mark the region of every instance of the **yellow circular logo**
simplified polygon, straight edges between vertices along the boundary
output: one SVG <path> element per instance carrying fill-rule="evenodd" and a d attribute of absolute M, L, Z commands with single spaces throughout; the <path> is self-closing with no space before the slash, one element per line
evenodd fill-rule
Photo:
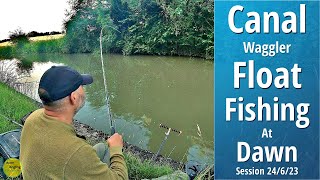
<path fill-rule="evenodd" d="M 21 173 L 21 165 L 19 160 L 15 158 L 10 158 L 5 161 L 3 166 L 3 170 L 6 176 L 12 178 L 18 177 Z"/>

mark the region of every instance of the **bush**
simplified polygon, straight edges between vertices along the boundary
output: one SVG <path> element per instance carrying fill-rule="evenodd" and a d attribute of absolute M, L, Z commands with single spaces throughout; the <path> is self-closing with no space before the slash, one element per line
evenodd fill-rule
<path fill-rule="evenodd" d="M 9 33 L 9 37 L 11 42 L 17 46 L 18 48 L 23 46 L 25 44 L 29 42 L 29 40 L 26 33 L 25 33 L 20 29 L 22 28 L 19 28 Z"/>

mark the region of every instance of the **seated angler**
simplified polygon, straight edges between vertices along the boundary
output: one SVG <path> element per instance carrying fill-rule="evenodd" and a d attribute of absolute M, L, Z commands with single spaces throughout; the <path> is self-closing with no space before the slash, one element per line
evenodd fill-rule
<path fill-rule="evenodd" d="M 93 147 L 87 143 L 84 139 L 77 137 L 73 125 L 73 116 L 83 107 L 85 100 L 85 93 L 82 85 L 90 84 L 94 81 L 90 75 L 82 75 L 70 68 L 65 66 L 54 66 L 45 72 L 40 81 L 38 92 L 44 106 L 45 107 L 34 112 L 28 117 L 22 130 L 20 155 L 23 179 L 97 179 L 128 179 L 128 174 L 126 165 L 122 151 L 123 145 L 122 136 L 116 133 L 107 140 L 108 146 L 103 143 L 99 143 Z"/>

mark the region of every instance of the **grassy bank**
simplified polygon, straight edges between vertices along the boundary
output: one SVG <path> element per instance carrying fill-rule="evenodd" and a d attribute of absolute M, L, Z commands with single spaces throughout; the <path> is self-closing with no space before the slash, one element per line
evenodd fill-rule
<path fill-rule="evenodd" d="M 56 35 L 51 35 L 45 36 L 31 37 L 26 39 L 28 40 L 22 39 L 23 40 L 18 40 L 14 43 L 10 41 L 0 43 L 0 58 L 5 59 L 11 59 L 15 58 L 24 59 L 24 57 L 32 55 L 37 55 L 45 53 L 67 53 L 67 51 L 64 44 L 65 39 L 63 34 L 60 34 Z"/>
<path fill-rule="evenodd" d="M 29 38 L 29 41 L 23 42 L 19 42 L 14 44 L 11 42 L 6 42 L 0 43 L 0 59 L 10 59 L 17 58 L 22 59 L 27 56 L 34 55 L 39 55 L 47 53 L 65 54 L 82 53 L 95 53 L 100 52 L 100 47 L 98 47 L 98 40 L 94 47 L 92 44 L 92 49 L 87 48 L 89 47 L 83 48 L 84 47 L 74 45 L 67 40 L 64 36 L 61 35 L 56 38 L 49 38 L 43 37 L 36 39 L 36 37 L 32 38 Z M 103 46 L 104 53 L 111 53 L 129 55 L 140 55 L 138 54 L 147 55 L 152 55 L 175 56 L 200 57 L 202 58 L 211 59 L 214 57 L 211 55 L 205 55 L 189 54 L 187 50 L 180 50 L 178 54 L 165 52 L 167 51 L 152 53 L 154 52 L 133 53 L 131 49 L 129 54 L 127 51 L 111 51 L 104 47 Z M 82 50 L 77 51 L 81 48 Z"/>
<path fill-rule="evenodd" d="M 22 118 L 26 114 L 38 108 L 38 106 L 32 100 L 25 96 L 17 92 L 6 85 L 0 82 L 0 133 L 1 133 L 18 128 L 18 126 L 10 122 L 6 119 L 1 116 L 2 115 L 14 120 L 18 120 Z M 154 164 L 149 161 L 142 161 L 137 157 L 129 152 L 125 153 L 125 159 L 127 163 L 129 174 L 130 179 L 135 179 L 154 178 L 172 173 L 173 169 L 169 166 L 163 165 L 158 165 Z"/>
<path fill-rule="evenodd" d="M 60 39 L 64 37 L 64 34 L 57 34 L 55 35 L 50 35 L 40 36 L 34 37 L 30 37 L 29 40 L 33 42 L 42 41 L 46 41 L 51 40 Z M 2 42 L 0 43 L 0 47 L 9 46 L 13 46 L 14 44 L 13 45 L 11 41 L 5 41 L 7 42 Z"/>
<path fill-rule="evenodd" d="M 131 153 L 129 152 L 124 154 L 128 168 L 129 177 L 132 179 L 141 179 L 148 178 L 146 179 L 154 178 L 169 174 L 173 172 L 173 170 L 170 166 L 166 165 L 157 165 L 152 163 L 151 160 L 147 161 L 142 161 L 137 157 Z"/>
<path fill-rule="evenodd" d="M 4 59 L 8 59 L 17 58 L 23 59 L 23 57 L 32 55 L 32 54 L 53 53 L 65 53 L 63 46 L 64 40 L 63 38 L 59 39 L 54 39 L 48 40 L 34 41 L 24 42 L 19 44 L 3 46 L 0 46 L 0 58 Z"/>
<path fill-rule="evenodd" d="M 27 97 L 11 89 L 11 88 L 6 85 L 0 82 L 0 133 L 11 130 L 17 128 L 17 126 L 1 116 L 2 115 L 9 118 L 14 120 L 18 120 L 22 118 L 23 116 L 29 112 L 34 110 L 38 108 L 37 107 L 36 104 Z"/>

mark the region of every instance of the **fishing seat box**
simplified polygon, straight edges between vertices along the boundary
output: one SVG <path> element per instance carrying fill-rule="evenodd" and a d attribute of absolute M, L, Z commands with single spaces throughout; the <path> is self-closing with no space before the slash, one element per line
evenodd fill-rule
<path fill-rule="evenodd" d="M 0 176 L 2 176 L 2 178 L 6 178 L 2 168 L 5 161 L 10 158 L 14 158 L 19 159 L 20 151 L 20 143 L 21 129 L 18 129 L 10 131 L 0 134 Z"/>

